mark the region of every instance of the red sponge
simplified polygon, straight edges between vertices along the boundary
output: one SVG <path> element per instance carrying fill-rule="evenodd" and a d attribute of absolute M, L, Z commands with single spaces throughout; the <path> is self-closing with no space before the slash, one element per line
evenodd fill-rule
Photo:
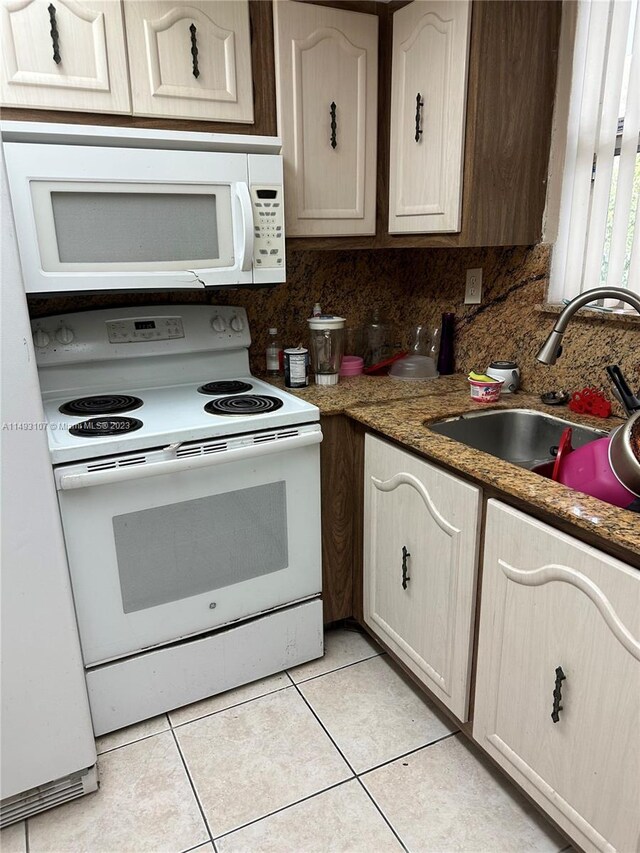
<path fill-rule="evenodd" d="M 589 414 L 593 416 L 605 418 L 610 416 L 612 408 L 610 402 L 602 391 L 594 387 L 586 387 L 581 391 L 576 391 L 572 395 L 568 405 L 569 409 L 577 413 Z"/>

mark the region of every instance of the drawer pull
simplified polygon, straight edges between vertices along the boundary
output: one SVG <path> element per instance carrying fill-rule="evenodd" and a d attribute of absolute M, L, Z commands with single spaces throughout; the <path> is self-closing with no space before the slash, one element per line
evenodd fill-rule
<path fill-rule="evenodd" d="M 415 132 L 415 139 L 416 143 L 418 143 L 423 132 L 421 128 L 421 110 L 424 105 L 424 102 L 421 97 L 421 95 L 418 91 L 416 98 Z"/>
<path fill-rule="evenodd" d="M 559 713 L 564 707 L 561 705 L 562 697 L 561 693 L 562 689 L 562 683 L 566 678 L 566 677 L 561 667 L 557 667 L 555 671 L 556 678 L 555 681 L 555 687 L 553 693 L 553 709 L 551 714 L 551 718 L 555 724 L 560 720 Z"/>
<path fill-rule="evenodd" d="M 331 130 L 331 138 L 330 143 L 332 148 L 335 149 L 337 146 L 337 138 L 336 131 L 337 133 L 336 110 L 336 103 L 332 102 L 330 106 Z"/>
<path fill-rule="evenodd" d="M 197 79 L 200 74 L 198 66 L 198 51 L 196 35 L 196 26 L 192 23 L 189 28 L 190 32 L 191 42 L 192 68 L 193 76 Z"/>
<path fill-rule="evenodd" d="M 405 591 L 411 576 L 408 575 L 408 569 L 407 560 L 411 555 L 407 550 L 406 546 L 403 546 L 402 551 L 402 586 Z"/>
<path fill-rule="evenodd" d="M 50 34 L 52 39 L 53 53 L 53 59 L 58 65 L 61 61 L 61 56 L 59 50 L 59 36 L 56 19 L 56 7 L 51 3 L 48 7 L 48 9 L 51 27 Z"/>

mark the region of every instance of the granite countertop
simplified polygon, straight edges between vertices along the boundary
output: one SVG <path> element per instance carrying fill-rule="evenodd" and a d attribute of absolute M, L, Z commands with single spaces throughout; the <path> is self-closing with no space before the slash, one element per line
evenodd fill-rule
<path fill-rule="evenodd" d="M 374 376 L 361 375 L 353 377 L 341 377 L 339 384 L 332 386 L 322 386 L 311 384 L 305 388 L 286 388 L 283 379 L 279 377 L 261 376 L 264 380 L 319 407 L 322 415 L 331 415 L 344 414 L 348 408 L 364 404 L 385 403 L 392 401 L 413 400 L 419 397 L 437 395 L 467 388 L 466 379 L 458 375 L 440 377 L 436 379 L 409 381 L 392 379 L 387 376 Z"/>
<path fill-rule="evenodd" d="M 433 432 L 424 424 L 478 409 L 482 407 L 471 401 L 465 376 L 451 376 L 417 382 L 404 382 L 382 377 L 360 376 L 341 380 L 337 386 L 327 387 L 312 385 L 304 389 L 286 389 L 319 407 L 322 415 L 344 414 L 435 462 L 439 462 L 482 485 L 489 486 L 569 523 L 572 527 L 585 531 L 603 541 L 603 548 L 609 542 L 629 553 L 631 563 L 640 567 L 640 515 L 608 504 Z M 574 414 L 565 407 L 544 406 L 536 395 L 519 393 L 505 396 L 490 408 L 521 408 L 532 409 L 608 431 L 623 422 L 616 418 L 602 419 Z M 274 384 L 284 387 L 282 380 L 275 379 Z"/>

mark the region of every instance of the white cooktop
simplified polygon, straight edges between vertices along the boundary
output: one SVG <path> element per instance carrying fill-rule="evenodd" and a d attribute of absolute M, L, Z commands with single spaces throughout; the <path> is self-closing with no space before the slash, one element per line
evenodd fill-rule
<path fill-rule="evenodd" d="M 142 428 L 125 434 L 105 436 L 78 437 L 69 432 L 69 427 L 88 420 L 88 416 L 72 416 L 60 413 L 59 407 L 71 399 L 68 394 L 44 400 L 45 415 L 47 420 L 50 453 L 54 464 L 165 446 L 171 444 L 232 435 L 316 421 L 320 418 L 318 408 L 306 402 L 251 376 L 236 377 L 253 388 L 245 393 L 265 395 L 281 400 L 283 405 L 275 411 L 249 415 L 221 415 L 207 413 L 204 407 L 207 402 L 217 398 L 242 395 L 207 395 L 199 393 L 197 389 L 201 383 L 145 388 L 110 388 L 111 393 L 132 395 L 143 400 L 143 405 L 135 409 L 118 413 L 117 417 L 134 418 L 143 422 Z M 211 377 L 203 377 L 203 381 L 211 381 Z M 108 393 L 108 389 L 101 389 L 100 393 Z M 90 418 L 101 419 L 98 414 Z"/>
<path fill-rule="evenodd" d="M 47 345 L 38 347 L 37 356 L 50 453 L 54 465 L 217 437 L 230 436 L 319 421 L 319 408 L 250 375 L 248 368 L 249 331 L 244 309 L 225 306 L 187 306 L 182 305 L 94 311 L 34 320 L 31 327 Z M 78 415 L 61 414 L 60 407 L 73 399 L 95 395 L 128 395 L 142 399 L 142 406 L 110 415 L 97 412 Z M 245 394 L 273 397 L 283 404 L 275 410 L 256 414 L 210 414 L 204 406 L 213 399 L 239 397 Z M 77 436 L 69 428 L 90 419 L 132 418 L 142 422 L 140 429 L 108 435 Z M 197 391 L 202 384 L 223 380 L 241 380 L 252 387 L 241 394 L 204 394 Z M 71 330 L 73 341 L 58 340 L 68 338 Z"/>

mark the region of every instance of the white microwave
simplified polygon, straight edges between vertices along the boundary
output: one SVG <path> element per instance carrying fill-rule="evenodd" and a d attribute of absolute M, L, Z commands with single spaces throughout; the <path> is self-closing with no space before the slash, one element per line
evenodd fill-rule
<path fill-rule="evenodd" d="M 22 137 L 2 130 L 9 184 L 25 286 L 29 293 L 131 289 L 173 289 L 278 283 L 286 279 L 282 156 L 274 153 L 246 153 L 237 149 L 260 150 L 260 141 L 255 138 L 145 131 L 119 131 L 91 128 L 94 134 L 54 135 L 31 133 L 25 141 L 5 141 Z M 261 138 L 265 149 L 272 150 L 279 140 Z M 70 138 L 73 144 L 60 144 L 60 139 Z M 80 144 L 88 138 L 95 144 Z M 226 150 L 205 150 L 217 146 Z M 54 138 L 55 142 L 34 140 Z"/>

